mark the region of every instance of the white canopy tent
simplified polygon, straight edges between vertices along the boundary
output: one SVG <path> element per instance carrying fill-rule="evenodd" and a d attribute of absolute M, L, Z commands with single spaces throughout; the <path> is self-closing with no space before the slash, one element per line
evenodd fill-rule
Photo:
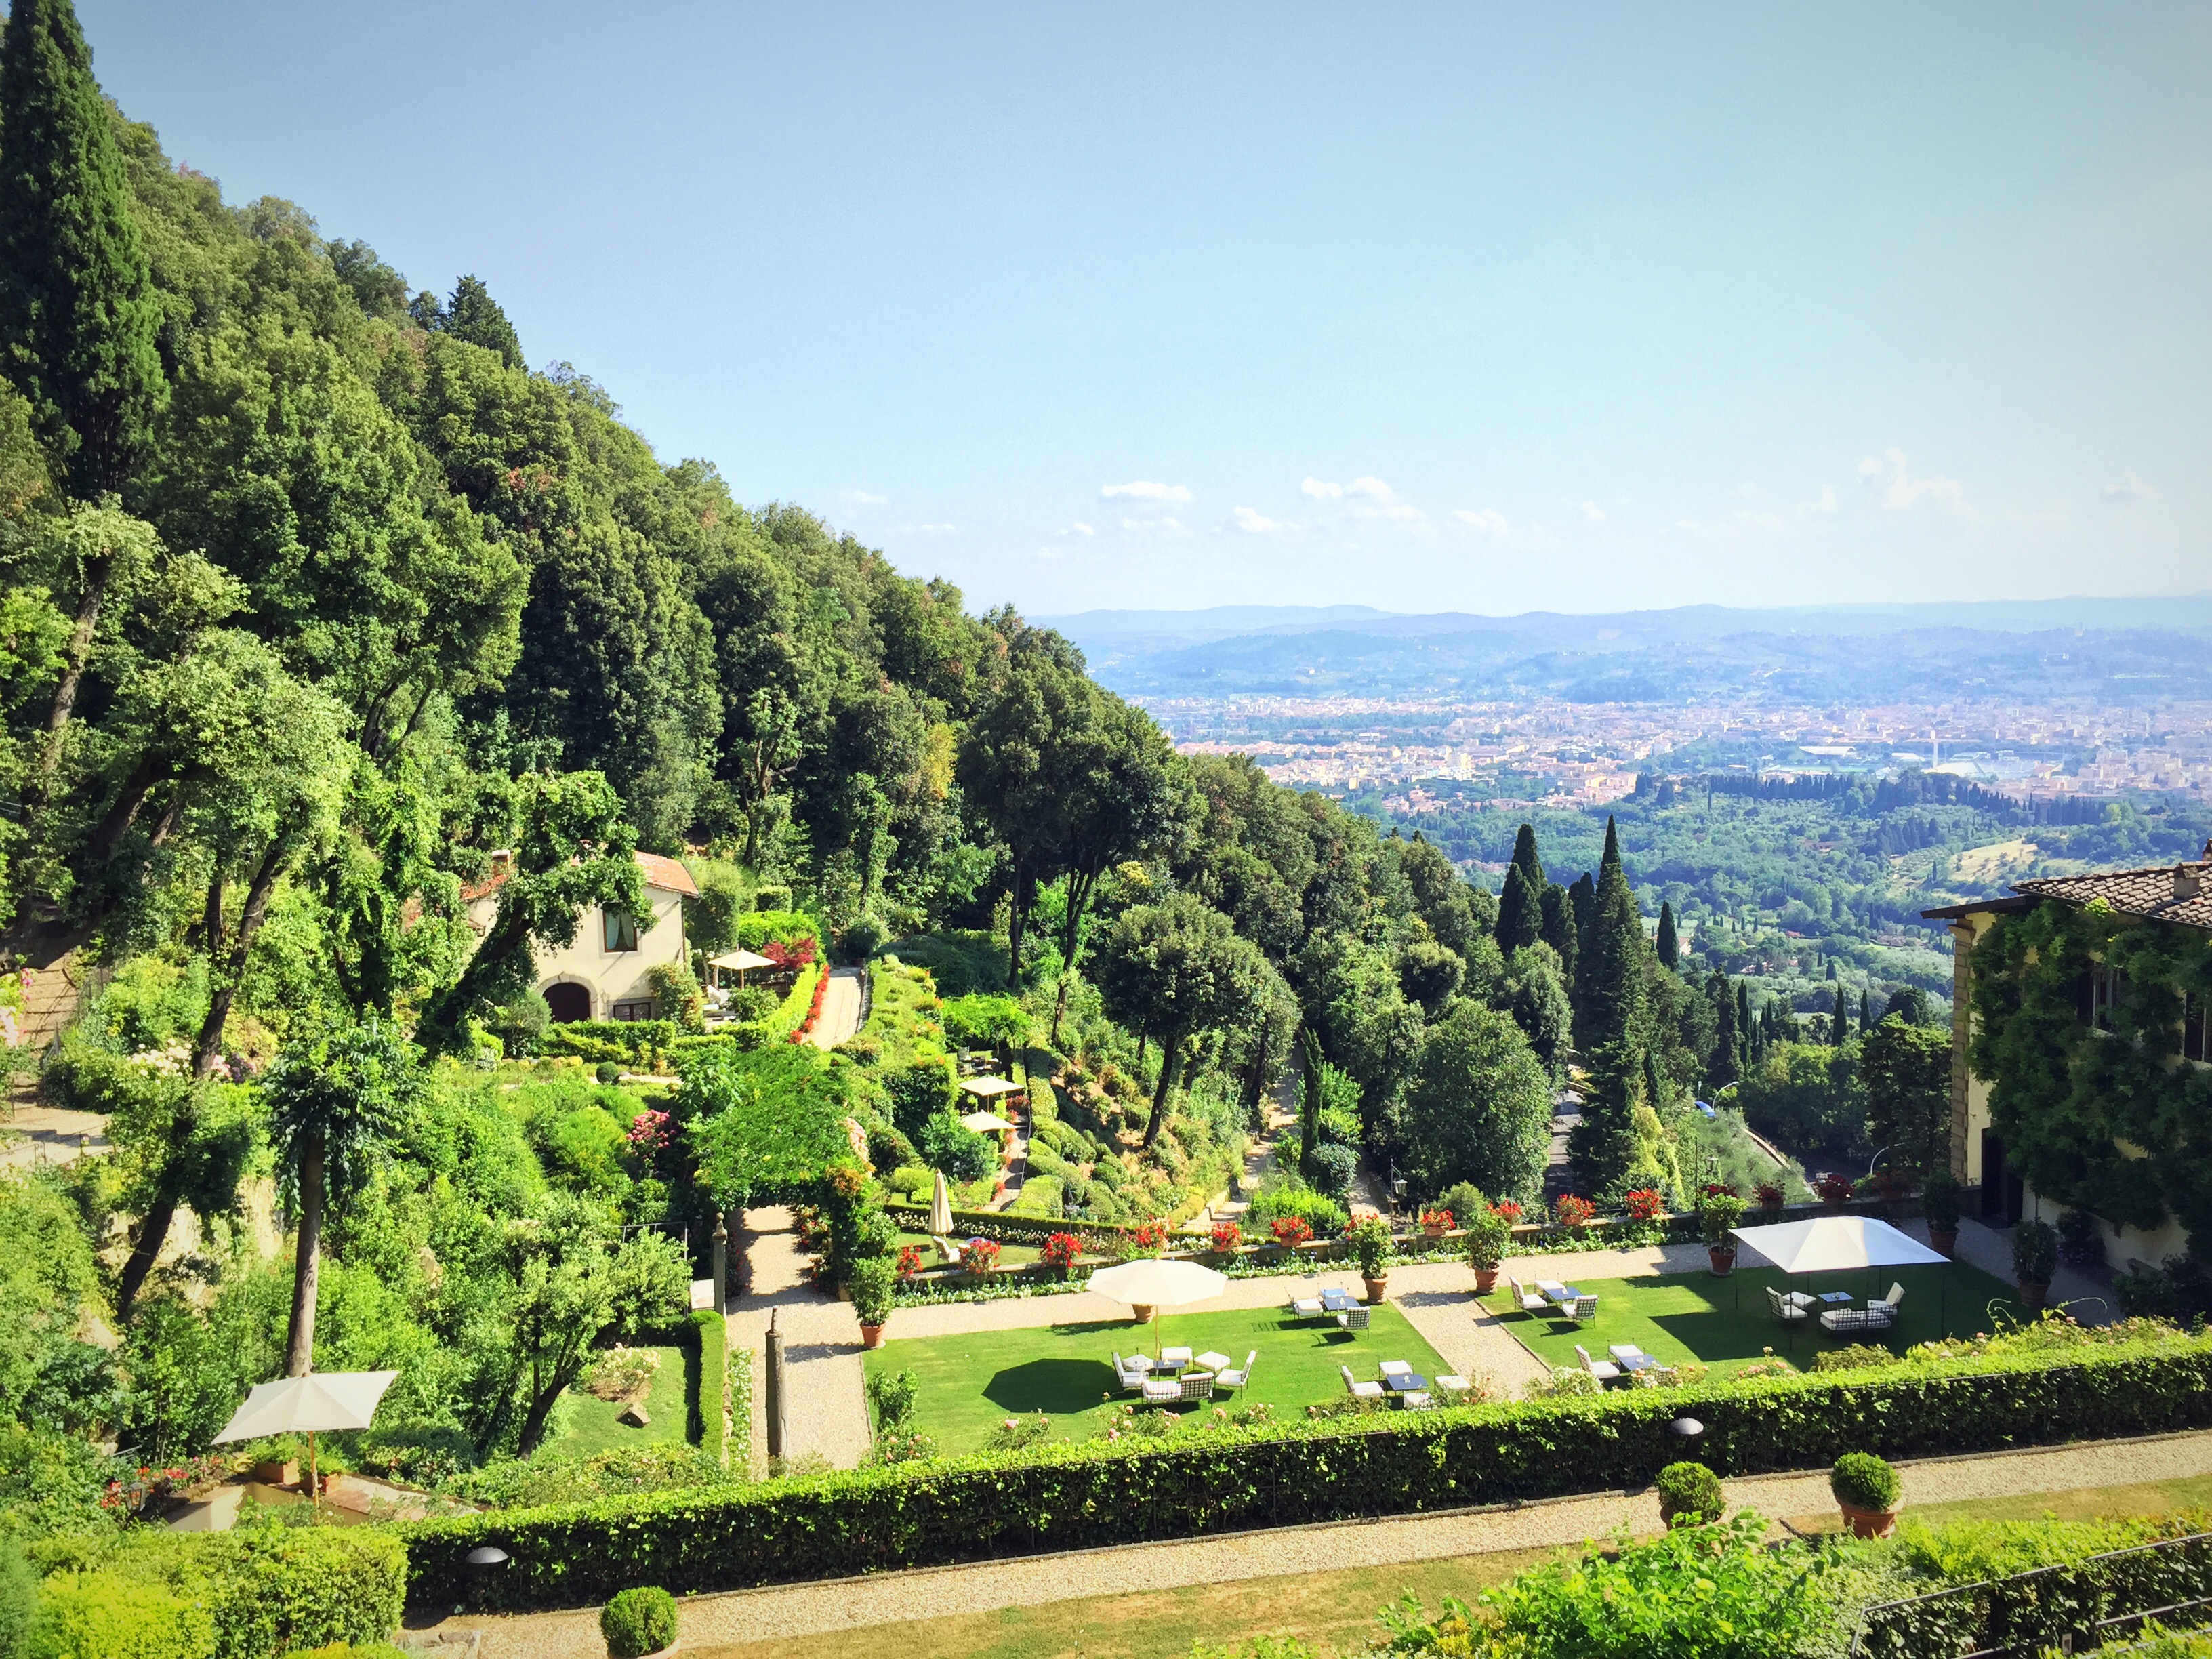
<path fill-rule="evenodd" d="M 719 973 L 724 970 L 736 971 L 742 988 L 744 972 L 777 966 L 772 958 L 741 948 L 710 958 L 708 963 L 710 985 L 719 985 Z"/>
<path fill-rule="evenodd" d="M 964 1115 L 959 1120 L 963 1127 L 977 1133 L 992 1133 L 1013 1130 L 1017 1126 L 1011 1121 L 991 1113 L 979 1110 Z"/>
<path fill-rule="evenodd" d="M 1947 1266 L 1948 1259 L 1883 1220 L 1858 1215 L 1825 1215 L 1805 1220 L 1735 1229 L 1730 1233 L 1737 1243 L 1755 1250 L 1789 1276 L 1931 1265 Z M 1939 1332 L 1947 1323 L 1948 1280 L 1939 1281 Z"/>
<path fill-rule="evenodd" d="M 982 1099 L 994 1099 L 1006 1095 L 1024 1092 L 1024 1086 L 1009 1079 L 994 1076 L 984 1076 L 963 1079 L 959 1085 L 962 1091 Z"/>

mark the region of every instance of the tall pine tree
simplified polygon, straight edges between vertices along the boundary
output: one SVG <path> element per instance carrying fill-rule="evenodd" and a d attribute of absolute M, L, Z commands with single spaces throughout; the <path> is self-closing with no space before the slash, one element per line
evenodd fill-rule
<path fill-rule="evenodd" d="M 1540 894 L 1547 884 L 1547 878 L 1538 852 L 1535 833 L 1531 824 L 1524 822 L 1518 828 L 1511 863 L 1527 874 L 1534 889 Z"/>
<path fill-rule="evenodd" d="M 1736 998 L 1725 975 L 1716 969 L 1706 980 L 1704 990 L 1716 1013 L 1716 1039 L 1711 1059 L 1705 1070 L 1708 1086 L 1715 1091 L 1739 1079 L 1742 1074 L 1743 1043 Z"/>
<path fill-rule="evenodd" d="M 1579 934 L 1573 904 L 1567 889 L 1553 882 L 1544 888 L 1540 908 L 1542 941 L 1551 945 L 1561 961 L 1561 984 L 1571 993 L 1575 983 L 1579 951 Z"/>
<path fill-rule="evenodd" d="M 1860 994 L 1858 1011 L 1858 1028 L 1863 1036 L 1872 1029 L 1870 1000 L 1868 991 L 1863 987 Z"/>
<path fill-rule="evenodd" d="M 1671 972 L 1679 969 L 1680 957 L 1680 943 L 1676 921 L 1669 902 L 1662 901 L 1655 943 L 1657 959 L 1661 966 Z"/>
<path fill-rule="evenodd" d="M 1539 941 L 1541 937 L 1541 890 L 1532 881 L 1526 869 L 1517 862 L 1509 866 L 1501 893 L 1495 935 L 1500 950 L 1509 957 L 1515 951 Z"/>
<path fill-rule="evenodd" d="M 15 0 L 0 46 L 0 368 L 31 403 L 46 443 L 74 497 L 89 501 L 125 487 L 143 459 L 168 388 L 155 342 L 161 317 L 129 198 L 126 173 L 70 0 Z"/>
<path fill-rule="evenodd" d="M 1832 1045 L 1838 1048 L 1843 1047 L 1848 1039 L 1850 1025 L 1849 1010 L 1843 988 L 1838 984 L 1834 991 L 1830 1024 L 1830 1036 Z"/>
<path fill-rule="evenodd" d="M 1601 867 L 1586 951 L 1580 966 L 1583 1002 L 1577 1018 L 1577 1046 L 1590 1066 L 1594 1085 L 1583 1107 L 1582 1121 L 1570 1137 L 1570 1152 L 1579 1182 L 1588 1193 L 1607 1194 L 1633 1165 L 1638 1153 L 1632 1109 L 1644 1091 L 1644 988 L 1650 951 L 1638 907 L 1618 852 L 1616 832 L 1609 821 L 1605 859 Z"/>

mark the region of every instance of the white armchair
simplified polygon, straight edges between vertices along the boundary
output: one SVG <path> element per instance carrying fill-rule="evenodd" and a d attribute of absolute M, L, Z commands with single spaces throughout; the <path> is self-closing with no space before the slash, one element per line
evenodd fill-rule
<path fill-rule="evenodd" d="M 1368 1399 L 1380 1399 L 1385 1395 L 1384 1386 L 1378 1381 L 1359 1382 L 1355 1380 L 1348 1366 L 1340 1366 L 1341 1375 L 1348 1393 L 1355 1398 Z"/>
<path fill-rule="evenodd" d="M 1622 1374 L 1620 1366 L 1609 1361 L 1601 1362 L 1594 1360 L 1585 1347 L 1577 1343 L 1575 1349 L 1583 1369 L 1598 1380 L 1601 1384 L 1618 1380 Z"/>
<path fill-rule="evenodd" d="M 1539 1314 L 1547 1311 L 1551 1305 L 1548 1299 L 1540 1292 L 1530 1291 L 1518 1280 L 1509 1277 L 1508 1281 L 1515 1305 L 1520 1310 L 1526 1313 Z"/>
<path fill-rule="evenodd" d="M 1148 1380 L 1148 1367 L 1127 1361 L 1116 1352 L 1112 1358 L 1118 1389 L 1123 1393 L 1142 1393 Z"/>
<path fill-rule="evenodd" d="M 1217 1390 L 1239 1389 L 1247 1385 L 1256 1361 L 1256 1351 L 1249 1351 L 1242 1368 L 1222 1368 L 1215 1373 L 1215 1387 Z"/>

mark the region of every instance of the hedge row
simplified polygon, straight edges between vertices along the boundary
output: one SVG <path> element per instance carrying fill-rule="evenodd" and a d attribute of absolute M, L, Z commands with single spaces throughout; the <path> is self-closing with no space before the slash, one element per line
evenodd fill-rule
<path fill-rule="evenodd" d="M 690 1314 L 684 1340 L 693 1362 L 687 1369 L 688 1437 L 718 1464 L 726 1468 L 726 1445 L 728 1378 L 726 1323 L 724 1316 L 709 1309 Z"/>
<path fill-rule="evenodd" d="M 1989 1651 L 2031 1655 L 2088 1650 L 2135 1633 L 2100 1629 L 2105 1621 L 2186 1606 L 2212 1595 L 2212 1539 L 2201 1534 L 2123 1550 L 1867 1608 L 1852 1651 L 1870 1659 L 1915 1659 L 1916 1656 Z M 2202 1615 L 2191 1609 L 2172 1620 L 2182 1629 L 2201 1622 Z"/>
<path fill-rule="evenodd" d="M 728 1492 L 671 1494 L 416 1523 L 407 1528 L 411 1598 L 428 1606 L 456 1600 L 467 1586 L 466 1551 L 495 1540 L 514 1558 L 487 1592 L 505 1607 L 586 1607 L 630 1583 L 655 1583 L 683 1594 L 1262 1527 L 1411 1512 L 1619 1488 L 1648 1482 L 1682 1449 L 1668 1423 L 1686 1413 L 1705 1422 L 1699 1455 L 1722 1474 L 1826 1467 L 1846 1449 L 1909 1456 L 2170 1431 L 2212 1425 L 2212 1338 L 2195 1338 L 2036 1358 L 1982 1358 L 1408 1413 L 1227 1430 L 1158 1448 L 1103 1442 L 771 1481 Z"/>

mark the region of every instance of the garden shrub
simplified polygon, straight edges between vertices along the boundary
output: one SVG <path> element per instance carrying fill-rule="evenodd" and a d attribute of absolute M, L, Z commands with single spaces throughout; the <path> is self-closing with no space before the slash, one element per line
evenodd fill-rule
<path fill-rule="evenodd" d="M 427 1603 L 457 1601 L 471 1583 L 460 1557 L 480 1542 L 495 1539 L 515 1559 L 488 1592 L 510 1607 L 588 1604 L 630 1583 L 659 1582 L 690 1592 L 1231 1530 L 1564 1495 L 1650 1480 L 1680 1454 L 1669 1423 L 1686 1412 L 1705 1422 L 1704 1455 L 1719 1474 L 1826 1467 L 1846 1450 L 1921 1456 L 2212 1426 L 2212 1336 L 2081 1343 L 2063 1352 L 2008 1349 L 1854 1374 L 1786 1375 L 1402 1413 L 1255 1425 L 1154 1447 L 1091 1442 L 941 1461 L 918 1471 L 903 1466 L 562 1506 L 537 1512 L 430 1520 L 403 1526 L 414 1594 Z"/>
<path fill-rule="evenodd" d="M 924 1159 L 933 1169 L 941 1170 L 957 1185 L 983 1179 L 1000 1165 L 1000 1151 L 995 1140 L 966 1127 L 949 1114 L 942 1114 L 925 1122 L 918 1142 Z"/>
<path fill-rule="evenodd" d="M 1063 1212 L 1064 1184 L 1061 1177 L 1032 1173 L 1024 1182 L 1013 1204 L 1008 1207 L 1008 1214 L 1056 1220 Z"/>
<path fill-rule="evenodd" d="M 1351 1190 L 1357 1171 L 1357 1155 L 1352 1147 L 1333 1142 L 1317 1145 L 1305 1164 L 1304 1172 L 1317 1193 L 1334 1200 L 1341 1200 Z"/>
<path fill-rule="evenodd" d="M 1862 1370 L 1904 1363 L 1901 1356 L 1878 1344 L 1852 1343 L 1820 1352 L 1814 1356 L 1812 1370 L 1816 1372 Z"/>
<path fill-rule="evenodd" d="M 137 1582 L 108 1571 L 79 1575 L 63 1571 L 46 1578 L 20 1649 L 23 1659 L 212 1659 L 217 1654 L 214 1623 L 207 1608 L 156 1583 Z"/>
<path fill-rule="evenodd" d="M 33 1612 L 39 1591 L 39 1576 L 15 1542 L 0 1539 L 0 1659 L 15 1659 Z"/>
<path fill-rule="evenodd" d="M 1893 1465 L 1876 1455 L 1851 1451 L 1837 1459 L 1831 1472 L 1831 1489 L 1839 1503 L 1861 1510 L 1882 1512 L 1895 1505 L 1900 1491 L 1900 1482 Z"/>
<path fill-rule="evenodd" d="M 909 1369 L 894 1372 L 879 1372 L 869 1375 L 865 1389 L 879 1433 L 897 1431 L 910 1422 L 920 1388 L 916 1374 Z"/>
<path fill-rule="evenodd" d="M 677 1638 L 677 1607 L 672 1595 L 658 1586 L 636 1586 L 617 1593 L 602 1609 L 600 1625 L 610 1659 L 640 1659 L 670 1647 Z"/>
<path fill-rule="evenodd" d="M 1307 1222 L 1316 1237 L 1330 1237 L 1340 1236 L 1349 1220 L 1344 1207 L 1331 1198 L 1299 1182 L 1285 1182 L 1266 1187 L 1250 1205 L 1246 1218 L 1250 1228 L 1255 1231 L 1267 1227 L 1279 1217 L 1297 1217 Z"/>
<path fill-rule="evenodd" d="M 2069 1209 L 2061 1215 L 2057 1225 L 2060 1258 L 2069 1266 L 2080 1267 L 2100 1266 L 2106 1258 L 2094 1214 L 2084 1210 Z"/>
<path fill-rule="evenodd" d="M 2049 1224 L 2036 1220 L 2023 1220 L 2014 1227 L 2011 1245 L 2016 1279 L 2022 1284 L 2048 1283 L 2058 1262 L 2059 1235 Z"/>
<path fill-rule="evenodd" d="M 1030 1027 L 1029 1017 L 1018 1001 L 1010 997 L 969 994 L 945 1002 L 939 1018 L 948 1040 L 970 1048 L 994 1049 L 1025 1042 Z"/>
<path fill-rule="evenodd" d="M 1659 1472 L 1655 1485 L 1662 1520 L 1670 1527 L 1679 1524 L 1697 1524 L 1723 1519 L 1726 1502 L 1719 1478 L 1705 1464 L 1687 1460 L 1669 1465 Z"/>
<path fill-rule="evenodd" d="M 919 1142 L 927 1125 L 950 1113 L 956 1095 L 951 1062 L 940 1057 L 887 1072 L 881 1079 L 895 1124 L 908 1139 Z"/>

